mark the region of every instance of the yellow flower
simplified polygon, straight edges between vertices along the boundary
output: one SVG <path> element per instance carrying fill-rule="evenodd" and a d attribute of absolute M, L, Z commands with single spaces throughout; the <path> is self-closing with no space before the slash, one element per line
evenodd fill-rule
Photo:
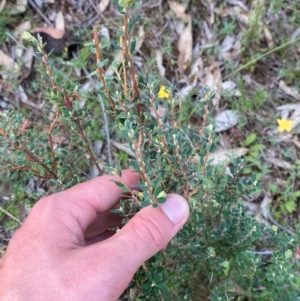
<path fill-rule="evenodd" d="M 139 198 L 142 198 L 143 196 L 143 192 L 138 192 L 138 194 L 137 194 Z"/>
<path fill-rule="evenodd" d="M 161 86 L 158 94 L 158 97 L 164 99 L 168 99 L 170 95 L 170 93 L 167 89 L 166 86 L 162 85 L 164 86 Z"/>
<path fill-rule="evenodd" d="M 281 132 L 285 131 L 290 132 L 292 130 L 292 126 L 294 122 L 293 120 L 283 119 L 277 119 L 278 127 L 278 131 Z"/>

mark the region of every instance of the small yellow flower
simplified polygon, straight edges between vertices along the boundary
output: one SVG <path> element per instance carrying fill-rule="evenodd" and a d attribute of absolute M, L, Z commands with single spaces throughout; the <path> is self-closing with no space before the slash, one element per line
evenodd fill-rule
<path fill-rule="evenodd" d="M 170 93 L 167 89 L 166 86 L 162 85 L 164 86 L 161 86 L 158 94 L 158 97 L 164 99 L 168 99 L 170 95 Z"/>
<path fill-rule="evenodd" d="M 142 198 L 143 196 L 143 192 L 138 192 L 138 194 L 137 194 L 139 198 Z"/>
<path fill-rule="evenodd" d="M 293 120 L 283 119 L 277 119 L 278 127 L 278 131 L 281 132 L 285 131 L 290 132 L 292 130 L 292 126 L 294 122 Z"/>

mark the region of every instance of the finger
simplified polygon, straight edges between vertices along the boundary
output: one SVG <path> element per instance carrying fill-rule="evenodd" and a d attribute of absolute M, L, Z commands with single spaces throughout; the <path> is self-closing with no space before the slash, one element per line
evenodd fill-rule
<path fill-rule="evenodd" d="M 114 269 L 121 279 L 130 279 L 138 268 L 148 259 L 166 246 L 181 228 L 187 220 L 189 215 L 189 209 L 187 201 L 177 194 L 169 194 L 166 203 L 160 205 L 160 208 L 156 209 L 150 206 L 143 209 L 138 213 L 119 231 L 111 238 L 106 241 L 94 246 L 100 253 L 104 251 L 110 254 L 114 259 L 114 263 L 111 268 Z M 93 250 L 88 249 L 87 252 L 98 253 Z"/>
<path fill-rule="evenodd" d="M 122 217 L 114 213 L 109 212 L 105 212 L 105 213 L 97 215 L 94 221 L 90 224 L 85 233 L 85 238 L 89 238 L 100 234 L 110 228 L 118 227 L 122 225 Z"/>
<path fill-rule="evenodd" d="M 88 238 L 85 239 L 86 245 L 88 246 L 97 243 L 101 242 L 115 235 L 116 231 L 108 230 L 98 235 Z"/>
<path fill-rule="evenodd" d="M 69 189 L 47 197 L 44 200 L 56 202 L 56 210 L 59 212 L 53 212 L 53 214 L 62 214 L 62 217 L 69 227 L 73 229 L 75 221 L 80 226 L 80 230 L 84 233 L 88 227 L 95 219 L 98 214 L 103 213 L 115 206 L 120 199 L 122 193 L 118 186 L 112 181 L 120 181 L 119 176 L 105 175 L 75 186 Z M 122 181 L 129 187 L 134 188 L 134 185 L 139 181 L 139 174 L 131 170 L 124 170 L 122 173 Z M 71 222 L 70 226 L 68 223 L 69 219 Z"/>
<path fill-rule="evenodd" d="M 26 228 L 28 233 L 35 233 L 36 236 L 46 236 L 48 232 L 56 233 L 55 237 L 52 237 L 54 241 L 64 242 L 63 247 L 68 248 L 80 245 L 85 245 L 85 241 L 84 234 L 89 225 L 93 222 L 98 214 L 106 212 L 117 204 L 121 197 L 122 193 L 118 186 L 113 181 L 121 180 L 116 176 L 102 176 L 97 178 L 75 186 L 69 189 L 46 197 L 37 202 L 31 211 L 22 228 Z M 130 170 L 124 170 L 122 173 L 122 180 L 125 184 L 133 189 L 139 179 L 139 174 Z M 51 245 L 53 242 L 48 239 Z"/>

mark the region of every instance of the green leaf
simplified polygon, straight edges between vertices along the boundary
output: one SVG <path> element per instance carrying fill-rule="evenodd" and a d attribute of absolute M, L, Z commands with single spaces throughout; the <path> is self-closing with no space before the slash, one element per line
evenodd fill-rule
<path fill-rule="evenodd" d="M 115 76 L 108 74 L 109 75 L 105 75 L 105 80 L 106 80 L 110 81 L 115 79 Z"/>
<path fill-rule="evenodd" d="M 141 15 L 138 15 L 133 18 L 131 19 L 130 20 L 128 27 L 128 32 L 130 33 L 134 25 L 141 19 Z"/>
<path fill-rule="evenodd" d="M 118 45 L 120 44 L 114 43 L 116 42 L 111 42 L 111 46 L 117 50 L 122 50 L 122 48 Z"/>
<path fill-rule="evenodd" d="M 125 8 L 119 5 L 119 0 L 113 0 L 113 1 L 115 4 L 119 13 L 124 14 L 126 10 L 125 9 Z"/>
<path fill-rule="evenodd" d="M 136 45 L 136 40 L 134 37 L 130 43 L 130 54 L 132 55 L 134 53 Z"/>
<path fill-rule="evenodd" d="M 42 59 L 42 55 L 38 52 L 34 52 L 33 54 L 37 60 L 38 59 L 40 61 L 44 60 Z"/>
<path fill-rule="evenodd" d="M 94 47 L 95 46 L 95 42 L 89 42 L 84 44 L 85 47 L 89 47 L 93 46 Z"/>
<path fill-rule="evenodd" d="M 133 4 L 134 6 L 135 0 L 119 0 L 118 3 L 121 7 L 127 8 L 132 6 Z"/>
<path fill-rule="evenodd" d="M 99 62 L 97 62 L 97 67 L 103 68 L 109 61 L 109 60 L 107 57 L 106 59 Z"/>
<path fill-rule="evenodd" d="M 243 144 L 244 146 L 248 146 L 254 142 L 256 140 L 257 136 L 255 133 L 253 133 L 248 136 Z"/>
<path fill-rule="evenodd" d="M 141 170 L 139 165 L 137 161 L 138 160 L 132 160 L 131 159 L 130 164 L 133 168 L 135 171 L 140 172 Z"/>
<path fill-rule="evenodd" d="M 25 31 L 22 36 L 23 39 L 28 41 L 32 43 L 36 46 L 38 43 L 37 39 L 32 35 L 28 32 L 26 31 Z"/>
<path fill-rule="evenodd" d="M 141 203 L 141 207 L 146 207 L 150 205 L 151 204 L 150 200 L 146 200 L 142 202 Z"/>
<path fill-rule="evenodd" d="M 119 62 L 115 60 L 113 60 L 112 65 L 113 68 L 118 69 L 120 65 L 120 62 Z"/>
<path fill-rule="evenodd" d="M 129 188 L 125 186 L 122 182 L 111 180 L 113 182 L 120 188 L 122 192 L 128 192 L 131 190 Z"/>
<path fill-rule="evenodd" d="M 56 135 L 59 131 L 59 127 L 55 128 L 52 132 L 52 135 Z"/>
<path fill-rule="evenodd" d="M 285 201 L 284 206 L 288 213 L 292 213 L 296 210 L 296 206 L 297 207 L 295 202 L 291 200 L 290 200 L 286 202 Z"/>
<path fill-rule="evenodd" d="M 251 145 L 250 151 L 255 151 L 253 152 L 263 150 L 267 147 L 265 145 L 261 144 L 256 144 L 252 146 Z"/>
<path fill-rule="evenodd" d="M 161 185 L 159 185 L 155 187 L 153 193 L 154 197 L 158 197 L 158 195 L 162 192 L 162 188 Z"/>
<path fill-rule="evenodd" d="M 97 70 L 94 71 L 88 74 L 86 78 L 89 78 L 97 74 Z"/>

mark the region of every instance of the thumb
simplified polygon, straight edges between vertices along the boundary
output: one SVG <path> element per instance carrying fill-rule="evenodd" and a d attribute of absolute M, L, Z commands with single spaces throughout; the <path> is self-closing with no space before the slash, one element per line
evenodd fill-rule
<path fill-rule="evenodd" d="M 187 201 L 179 195 L 175 194 L 168 194 L 166 202 L 162 204 L 156 209 L 150 206 L 143 209 L 138 213 L 113 237 L 114 243 L 116 243 L 120 246 L 122 246 L 122 256 L 121 260 L 126 267 L 127 273 L 130 271 L 133 275 L 140 266 L 148 259 L 164 248 L 183 226 L 187 220 L 189 215 L 189 207 Z"/>

